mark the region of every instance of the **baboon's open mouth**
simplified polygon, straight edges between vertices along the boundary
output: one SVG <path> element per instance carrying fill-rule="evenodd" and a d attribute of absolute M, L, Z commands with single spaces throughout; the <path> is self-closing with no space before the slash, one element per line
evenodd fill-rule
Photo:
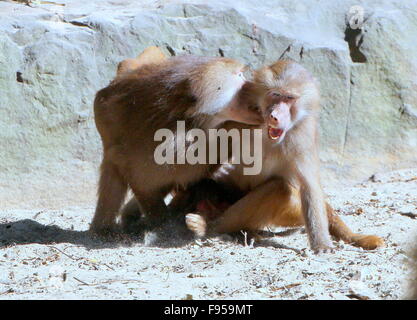
<path fill-rule="evenodd" d="M 276 140 L 280 138 L 284 132 L 284 130 L 279 128 L 275 128 L 270 126 L 268 126 L 268 130 L 269 138 L 273 140 Z"/>

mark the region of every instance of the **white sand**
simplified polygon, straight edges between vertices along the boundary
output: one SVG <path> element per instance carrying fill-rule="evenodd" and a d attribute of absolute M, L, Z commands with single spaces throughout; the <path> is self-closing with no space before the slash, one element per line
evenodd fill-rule
<path fill-rule="evenodd" d="M 220 238 L 201 241 L 190 240 L 185 234 L 182 224 L 157 232 L 148 234 L 146 240 L 127 245 L 107 243 L 91 238 L 87 232 L 94 208 L 70 208 L 57 211 L 27 210 L 0 211 L 0 299 L 181 299 L 185 298 L 206 299 L 356 299 L 351 293 L 375 299 L 402 299 L 406 292 L 409 275 L 408 253 L 417 236 L 417 219 L 410 218 L 407 213 L 417 214 L 417 170 L 404 170 L 388 174 L 376 175 L 373 180 L 352 187 L 326 190 L 331 203 L 349 226 L 360 232 L 380 235 L 387 241 L 387 247 L 372 251 L 364 251 L 342 243 L 336 243 L 337 253 L 314 256 L 307 247 L 307 239 L 305 233 L 297 232 L 289 236 L 274 239 L 275 247 L 260 243 L 251 248 Z M 284 245 L 298 250 L 278 248 Z"/>

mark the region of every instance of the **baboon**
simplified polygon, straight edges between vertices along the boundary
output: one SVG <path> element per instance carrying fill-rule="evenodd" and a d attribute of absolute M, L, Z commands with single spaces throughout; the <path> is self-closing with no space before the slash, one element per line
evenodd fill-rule
<path fill-rule="evenodd" d="M 317 128 L 319 108 L 319 91 L 315 80 L 307 70 L 296 62 L 285 60 L 281 60 L 273 64 L 255 71 L 253 83 L 245 86 L 247 93 L 259 107 L 264 118 L 264 124 L 260 127 L 263 131 L 263 163 L 262 172 L 257 176 L 243 175 L 244 165 L 233 165 L 225 175 L 215 178 L 218 182 L 245 192 L 245 196 L 227 208 L 219 218 L 209 222 L 208 230 L 217 233 L 227 233 L 242 230 L 257 230 L 269 225 L 284 226 L 294 226 L 305 225 L 311 247 L 315 252 L 326 251 L 332 248 L 329 232 L 336 238 L 366 249 L 373 249 L 384 244 L 381 238 L 371 235 L 361 235 L 353 233 L 334 212 L 330 205 L 325 201 L 319 177 L 318 136 Z M 185 216 L 188 227 L 199 235 L 204 234 L 207 227 L 206 216 L 192 213 Z M 230 122 L 226 127 L 233 128 L 245 128 L 246 126 Z"/>
<path fill-rule="evenodd" d="M 133 70 L 119 71 L 119 76 L 106 87 L 97 92 L 94 103 L 95 123 L 103 143 L 103 159 L 101 165 L 96 211 L 90 229 L 98 234 L 110 234 L 117 229 L 116 219 L 129 187 L 138 201 L 141 213 L 154 222 L 161 220 L 167 210 L 163 198 L 176 185 L 186 185 L 207 175 L 208 164 L 157 164 L 154 158 L 154 152 L 160 142 L 155 140 L 158 129 L 171 130 L 174 134 L 174 139 L 164 142 L 172 148 L 177 149 L 177 121 L 184 121 L 185 129 L 196 128 L 204 130 L 217 127 L 229 119 L 250 124 L 261 124 L 261 118 L 258 112 L 245 107 L 240 92 L 245 80 L 243 76 L 244 65 L 233 59 L 188 56 L 163 59 L 157 64 L 153 63 L 142 65 L 139 72 Z"/>

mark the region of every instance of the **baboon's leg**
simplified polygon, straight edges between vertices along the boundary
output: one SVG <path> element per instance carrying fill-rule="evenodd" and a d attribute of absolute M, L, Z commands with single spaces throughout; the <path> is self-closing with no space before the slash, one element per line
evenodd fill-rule
<path fill-rule="evenodd" d="M 245 196 L 227 209 L 220 218 L 213 222 L 212 227 L 214 232 L 219 233 L 226 233 L 235 232 L 241 230 L 258 230 L 272 224 L 287 208 L 284 204 L 287 204 L 291 195 L 287 190 L 281 190 L 284 182 L 280 180 L 272 180 L 258 187 L 250 192 Z"/>
<path fill-rule="evenodd" d="M 383 239 L 375 235 L 365 235 L 354 233 L 350 229 L 342 220 L 333 210 L 327 202 L 326 208 L 329 220 L 329 224 L 330 234 L 335 238 L 339 240 L 343 240 L 345 242 L 364 249 L 371 250 L 385 245 Z"/>
<path fill-rule="evenodd" d="M 355 246 L 370 250 L 384 245 L 384 241 L 380 237 L 373 235 L 365 235 L 354 233 L 334 211 L 328 202 L 326 202 L 326 210 L 329 222 L 329 232 L 335 239 L 340 240 Z M 282 190 L 288 190 L 292 194 L 287 198 L 289 202 L 286 204 L 282 202 L 279 204 L 276 210 L 276 215 L 274 219 L 274 225 L 279 226 L 287 227 L 299 225 L 304 225 L 301 209 L 301 203 L 299 200 L 299 194 L 298 190 L 289 186 L 282 186 Z M 273 197 L 269 201 L 274 201 Z"/>
<path fill-rule="evenodd" d="M 141 232 L 145 228 L 152 228 L 161 224 L 168 217 L 167 208 L 164 202 L 164 197 L 165 193 L 157 191 L 150 193 L 146 193 L 141 190 L 140 184 L 135 181 L 129 184 L 135 196 L 124 206 L 121 212 L 121 225 L 124 232 L 133 233 Z"/>
<path fill-rule="evenodd" d="M 296 226 L 303 225 L 303 220 L 300 214 L 300 208 L 295 208 L 300 201 L 296 202 L 291 198 L 292 194 L 284 181 L 280 179 L 275 179 L 257 188 L 246 195 L 231 206 L 217 219 L 213 221 L 208 220 L 207 215 L 199 213 L 191 213 L 186 215 L 186 223 L 188 228 L 198 236 L 204 236 L 207 232 L 212 233 L 227 233 L 236 232 L 241 230 L 250 231 L 257 231 L 269 225 Z"/>
<path fill-rule="evenodd" d="M 287 227 L 304 226 L 304 221 L 301 208 L 301 200 L 298 190 L 289 185 L 284 180 L 278 179 L 269 182 L 257 188 L 248 194 L 225 211 L 222 217 L 212 223 L 208 223 L 210 230 L 217 233 L 224 233 L 235 232 L 241 230 L 250 230 L 255 231 L 269 225 Z M 363 235 L 352 232 L 349 228 L 333 210 L 330 205 L 326 202 L 326 209 L 329 221 L 329 230 L 331 235 L 337 239 L 365 249 L 374 249 L 384 245 L 384 241 L 380 237 L 372 235 Z M 186 219 L 188 227 L 197 234 L 204 235 L 207 227 L 207 222 L 205 216 L 196 214 L 187 214 Z"/>
<path fill-rule="evenodd" d="M 109 232 L 114 231 L 116 223 L 116 218 L 126 195 L 128 186 L 126 182 L 115 165 L 109 161 L 104 159 L 101 165 L 100 174 L 98 193 L 98 200 L 94 217 L 90 229 L 95 232 L 101 234 L 105 234 Z"/>
<path fill-rule="evenodd" d="M 123 231 L 129 233 L 133 233 L 136 231 L 140 231 L 143 218 L 142 211 L 139 207 L 139 204 L 134 196 L 122 207 L 121 212 L 121 226 Z"/>

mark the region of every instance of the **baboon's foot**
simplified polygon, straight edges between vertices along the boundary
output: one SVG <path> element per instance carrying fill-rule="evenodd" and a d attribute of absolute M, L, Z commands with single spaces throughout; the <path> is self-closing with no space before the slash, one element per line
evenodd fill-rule
<path fill-rule="evenodd" d="M 207 223 L 205 217 L 199 214 L 190 213 L 185 216 L 185 217 L 187 228 L 191 231 L 198 237 L 203 237 L 206 235 L 207 231 Z"/>
<path fill-rule="evenodd" d="M 357 247 L 360 247 L 366 250 L 371 250 L 376 249 L 376 248 L 385 246 L 385 243 L 383 239 L 377 236 L 373 235 L 363 235 L 357 234 L 352 237 L 350 244 L 351 244 Z"/>

